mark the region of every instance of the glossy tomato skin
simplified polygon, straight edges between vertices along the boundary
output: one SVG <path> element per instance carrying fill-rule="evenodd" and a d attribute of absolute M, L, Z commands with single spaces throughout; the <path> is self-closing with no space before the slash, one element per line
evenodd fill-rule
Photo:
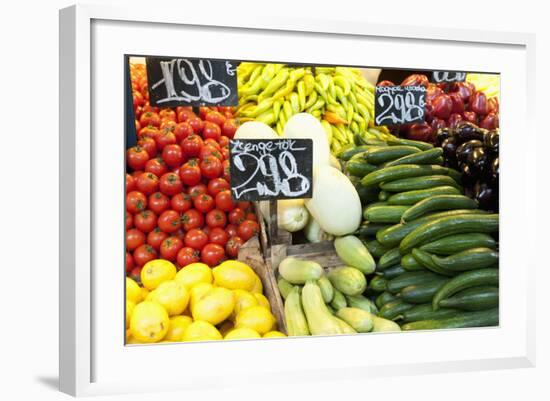
<path fill-rule="evenodd" d="M 156 192 L 151 194 L 148 199 L 148 203 L 149 209 L 153 211 L 157 215 L 159 215 L 168 209 L 170 205 L 170 198 L 164 194 L 160 192 Z"/>
<path fill-rule="evenodd" d="M 190 209 L 192 206 L 192 201 L 190 196 L 189 195 L 182 192 L 173 196 L 171 199 L 171 208 L 179 213 L 183 213 Z"/>
<path fill-rule="evenodd" d="M 176 121 L 177 115 L 176 117 L 176 113 L 173 109 L 169 108 L 164 108 L 159 111 L 159 115 L 161 118 L 162 119 L 167 119 L 172 121 Z"/>
<path fill-rule="evenodd" d="M 235 208 L 229 212 L 228 217 L 230 223 L 235 225 L 238 226 L 245 220 L 245 213 L 242 209 L 237 207 L 238 208 Z"/>
<path fill-rule="evenodd" d="M 230 180 L 230 164 L 229 159 L 225 159 L 222 163 L 223 170 L 222 177 L 223 178 L 228 182 L 232 182 Z"/>
<path fill-rule="evenodd" d="M 225 246 L 225 250 L 228 256 L 232 258 L 234 258 L 238 257 L 238 253 L 244 242 L 240 237 L 236 236 L 232 236 L 228 241 Z"/>
<path fill-rule="evenodd" d="M 158 177 L 160 177 L 168 172 L 168 167 L 162 158 L 154 158 L 149 160 L 148 160 L 145 166 L 145 172 L 148 172 L 154 174 Z"/>
<path fill-rule="evenodd" d="M 131 213 L 134 214 L 141 211 L 145 210 L 147 207 L 147 199 L 145 195 L 141 192 L 137 191 L 132 191 L 127 194 L 126 201 L 126 210 Z"/>
<path fill-rule="evenodd" d="M 227 232 L 222 228 L 218 227 L 215 227 L 211 229 L 209 235 L 208 233 L 209 242 L 217 244 L 221 246 L 225 246 L 229 238 L 229 236 Z"/>
<path fill-rule="evenodd" d="M 211 196 L 216 197 L 219 192 L 230 189 L 230 185 L 225 179 L 221 178 L 216 178 L 209 181 L 207 186 L 208 190 L 208 192 Z"/>
<path fill-rule="evenodd" d="M 251 212 L 250 212 L 246 214 L 245 219 L 248 220 L 254 221 L 257 222 L 257 217 L 255 213 Z"/>
<path fill-rule="evenodd" d="M 204 121 L 202 120 L 198 117 L 192 117 L 187 121 L 191 126 L 192 127 L 195 134 L 199 134 L 202 133 L 204 126 Z"/>
<path fill-rule="evenodd" d="M 173 167 L 177 167 L 181 165 L 184 160 L 184 156 L 181 147 L 177 144 L 167 144 L 162 151 L 162 158 L 168 166 Z"/>
<path fill-rule="evenodd" d="M 163 131 L 162 133 L 155 138 L 156 143 L 159 151 L 163 151 L 164 147 L 171 144 L 176 144 L 176 138 L 175 134 L 171 131 Z"/>
<path fill-rule="evenodd" d="M 149 159 L 149 155 L 146 150 L 138 146 L 135 146 L 127 150 L 127 163 L 129 167 L 133 170 L 143 170 L 146 164 Z"/>
<path fill-rule="evenodd" d="M 144 244 L 134 250 L 133 254 L 134 262 L 138 267 L 141 267 L 150 261 L 157 258 L 157 253 L 150 245 Z"/>
<path fill-rule="evenodd" d="M 136 180 L 136 184 L 137 190 L 145 194 L 145 195 L 149 195 L 157 191 L 159 187 L 159 180 L 156 175 L 152 173 L 144 172 L 138 176 Z"/>
<path fill-rule="evenodd" d="M 217 157 L 211 156 L 206 156 L 200 163 L 201 174 L 205 177 L 209 179 L 213 179 L 218 177 L 222 175 L 223 171 L 223 166 L 221 161 Z"/>
<path fill-rule="evenodd" d="M 230 223 L 225 228 L 226 233 L 227 233 L 229 238 L 236 236 L 237 236 L 237 230 L 238 226 Z"/>
<path fill-rule="evenodd" d="M 182 240 L 177 237 L 169 237 L 163 241 L 160 247 L 160 254 L 161 258 L 171 261 L 175 261 L 179 251 L 183 246 Z"/>
<path fill-rule="evenodd" d="M 127 195 L 128 193 L 135 190 L 136 188 L 135 182 L 135 178 L 131 175 L 130 174 L 126 174 L 125 181 L 126 191 Z"/>
<path fill-rule="evenodd" d="M 200 261 L 200 252 L 190 247 L 184 247 L 177 253 L 177 265 L 182 268 L 192 263 L 196 263 Z"/>
<path fill-rule="evenodd" d="M 151 125 L 157 127 L 161 126 L 160 125 L 161 120 L 160 116 L 156 113 L 152 111 L 148 111 L 144 113 L 143 113 L 140 118 L 140 124 L 143 126 Z"/>
<path fill-rule="evenodd" d="M 238 124 L 236 123 L 235 119 L 231 118 L 232 119 L 227 119 L 224 123 L 222 127 L 222 135 L 230 139 L 232 139 L 234 136 L 238 128 Z"/>
<path fill-rule="evenodd" d="M 163 231 L 167 233 L 172 233 L 177 231 L 181 226 L 181 218 L 179 213 L 173 210 L 167 210 L 161 214 L 158 218 L 158 227 Z"/>
<path fill-rule="evenodd" d="M 168 196 L 172 196 L 182 191 L 183 185 L 180 178 L 178 174 L 171 172 L 169 172 L 160 177 L 160 191 Z"/>
<path fill-rule="evenodd" d="M 229 212 L 235 208 L 236 206 L 232 199 L 230 189 L 226 189 L 219 192 L 215 195 L 215 200 L 216 208 L 225 212 Z"/>
<path fill-rule="evenodd" d="M 169 235 L 161 230 L 161 229 L 157 227 L 147 234 L 147 244 L 148 244 L 154 248 L 157 252 L 161 250 L 160 249 L 162 243 L 165 239 L 169 238 Z"/>
<path fill-rule="evenodd" d="M 238 236 L 242 238 L 245 242 L 246 241 L 259 232 L 259 226 L 257 222 L 250 220 L 245 220 L 239 225 L 237 230 Z"/>
<path fill-rule="evenodd" d="M 126 247 L 129 251 L 133 251 L 134 250 L 145 243 L 146 239 L 145 234 L 136 228 L 133 228 L 126 231 Z"/>
<path fill-rule="evenodd" d="M 180 178 L 183 183 L 188 186 L 193 186 L 199 184 L 201 181 L 202 176 L 201 175 L 201 171 L 195 158 L 190 160 L 182 166 L 179 171 Z"/>
<path fill-rule="evenodd" d="M 202 133 L 203 138 L 206 139 L 210 138 L 213 139 L 217 141 L 220 139 L 221 135 L 221 130 L 220 126 L 214 123 L 210 122 L 205 122 L 204 127 Z"/>
<path fill-rule="evenodd" d="M 211 144 L 209 144 L 205 142 L 202 147 L 200 151 L 198 156 L 201 161 L 207 158 L 208 157 L 214 157 L 221 161 L 223 158 L 220 148 Z"/>
<path fill-rule="evenodd" d="M 128 252 L 126 252 L 125 261 L 126 268 L 125 266 L 126 272 L 127 274 L 131 272 L 134 267 L 134 263 L 132 255 Z"/>
<path fill-rule="evenodd" d="M 194 228 L 201 228 L 204 224 L 204 216 L 198 211 L 194 209 L 191 209 L 183 213 L 181 220 L 182 220 L 182 226 L 185 231 L 188 231 Z"/>
<path fill-rule="evenodd" d="M 156 227 L 157 223 L 157 216 L 150 210 L 145 210 L 136 214 L 134 218 L 134 223 L 135 227 L 144 233 L 148 233 L 152 231 Z"/>
<path fill-rule="evenodd" d="M 189 123 L 185 122 L 179 122 L 174 129 L 174 133 L 178 142 L 179 143 L 192 134 L 193 134 L 193 129 Z"/>
<path fill-rule="evenodd" d="M 203 194 L 207 194 L 207 187 L 206 185 L 201 183 L 191 187 L 188 190 L 189 195 L 190 195 L 192 200 L 194 201 L 197 197 Z"/>
<path fill-rule="evenodd" d="M 221 128 L 224 124 L 226 120 L 226 118 L 220 113 L 216 111 L 212 111 L 208 113 L 207 113 L 205 117 L 205 121 L 214 123 L 215 124 Z"/>
<path fill-rule="evenodd" d="M 127 230 L 133 227 L 133 215 L 127 211 L 126 212 L 125 225 L 125 229 Z"/>
<path fill-rule="evenodd" d="M 203 213 L 207 213 L 210 211 L 214 208 L 214 200 L 211 195 L 205 194 L 201 194 L 194 199 L 194 205 L 195 209 Z"/>
<path fill-rule="evenodd" d="M 200 153 L 201 149 L 203 145 L 203 141 L 199 135 L 193 134 L 183 140 L 180 144 L 184 153 L 187 158 L 197 157 Z"/>
<path fill-rule="evenodd" d="M 237 204 L 239 208 L 240 208 L 244 211 L 245 211 L 250 208 L 251 204 L 249 201 L 239 201 Z"/>
<path fill-rule="evenodd" d="M 206 219 L 205 219 L 208 226 L 212 228 L 218 227 L 219 228 L 223 228 L 226 226 L 227 222 L 227 218 L 224 212 L 218 209 L 213 209 L 206 214 Z"/>
<path fill-rule="evenodd" d="M 188 122 L 189 120 L 190 119 L 196 117 L 195 113 L 191 110 L 187 109 L 182 109 L 178 111 L 177 112 L 177 118 L 178 122 Z"/>
<path fill-rule="evenodd" d="M 210 138 L 205 138 L 203 142 L 204 145 L 210 145 L 219 150 L 221 149 L 221 146 L 217 140 Z"/>
<path fill-rule="evenodd" d="M 227 147 L 223 147 L 220 152 L 222 156 L 222 160 L 228 160 L 230 157 L 230 152 L 228 148 Z"/>
<path fill-rule="evenodd" d="M 208 242 L 208 237 L 206 233 L 199 229 L 195 228 L 190 230 L 186 233 L 184 243 L 185 241 L 185 246 L 190 247 L 196 250 L 201 250 Z"/>
<path fill-rule="evenodd" d="M 160 133 L 159 129 L 156 127 L 150 125 L 144 127 L 140 129 L 138 136 L 139 138 L 143 138 L 148 137 L 154 140 Z M 155 147 L 156 149 L 156 144 Z"/>
<path fill-rule="evenodd" d="M 143 267 L 138 266 L 134 266 L 129 275 L 132 279 L 138 283 L 142 282 L 141 281 L 140 275 L 142 268 Z"/>
<path fill-rule="evenodd" d="M 155 157 L 157 153 L 157 147 L 156 143 L 154 139 L 150 137 L 144 137 L 140 139 L 139 139 L 137 143 L 137 145 L 146 151 L 149 157 L 149 159 L 151 159 Z"/>
<path fill-rule="evenodd" d="M 230 138 L 226 136 L 222 135 L 219 140 L 218 142 L 220 146 L 220 148 L 228 147 L 229 145 Z"/>
<path fill-rule="evenodd" d="M 206 264 L 210 266 L 215 266 L 219 264 L 224 260 L 225 256 L 225 251 L 223 247 L 217 244 L 209 243 L 202 248 L 201 253 L 201 260 Z"/>

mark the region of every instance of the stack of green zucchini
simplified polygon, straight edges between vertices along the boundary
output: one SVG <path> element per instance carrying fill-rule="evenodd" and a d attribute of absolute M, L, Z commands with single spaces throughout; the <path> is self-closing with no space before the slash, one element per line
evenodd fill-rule
<path fill-rule="evenodd" d="M 486 326 L 498 325 L 498 244 L 491 234 L 498 233 L 499 216 L 479 209 L 476 201 L 464 196 L 460 182 L 460 173 L 453 169 L 442 166 L 442 150 L 426 143 L 401 139 L 396 139 L 387 144 L 375 143 L 345 149 L 339 156 L 362 199 L 364 223 L 355 234 L 361 238 L 376 261 L 376 274 L 370 281 L 367 292 L 374 297 L 381 317 L 399 322 L 403 330 L 412 330 Z"/>

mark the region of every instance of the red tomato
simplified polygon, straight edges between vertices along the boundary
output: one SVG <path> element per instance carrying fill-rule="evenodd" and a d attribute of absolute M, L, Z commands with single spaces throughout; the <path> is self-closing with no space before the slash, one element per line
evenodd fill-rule
<path fill-rule="evenodd" d="M 221 136 L 218 142 L 221 148 L 226 147 L 230 146 L 229 145 L 230 138 L 226 136 Z"/>
<path fill-rule="evenodd" d="M 126 189 L 126 193 L 128 193 L 134 190 L 135 190 L 136 186 L 135 183 L 135 179 L 132 175 L 128 174 L 126 174 L 125 181 Z"/>
<path fill-rule="evenodd" d="M 192 134 L 185 138 L 180 144 L 185 155 L 189 158 L 193 157 L 197 157 L 200 153 L 203 143 L 202 139 L 198 135 Z"/>
<path fill-rule="evenodd" d="M 142 170 L 137 170 L 131 173 L 131 174 L 134 178 L 135 179 L 145 171 Z"/>
<path fill-rule="evenodd" d="M 205 141 L 199 153 L 199 159 L 202 160 L 206 158 L 207 157 L 214 157 L 220 160 L 222 160 L 223 156 L 220 149 L 219 148 L 211 144 L 207 144 Z"/>
<path fill-rule="evenodd" d="M 163 231 L 167 233 L 172 233 L 178 230 L 181 226 L 181 218 L 179 213 L 173 210 L 166 210 L 159 216 L 158 221 L 158 227 Z"/>
<path fill-rule="evenodd" d="M 156 143 L 154 139 L 146 136 L 138 140 L 137 145 L 142 148 L 148 153 L 149 159 L 151 159 L 155 157 L 157 153 L 157 148 Z"/>
<path fill-rule="evenodd" d="M 147 234 L 147 244 L 148 244 L 153 247 L 156 251 L 159 251 L 162 243 L 165 239 L 169 237 L 169 235 L 161 230 L 161 229 L 157 227 Z"/>
<path fill-rule="evenodd" d="M 196 117 L 195 113 L 191 110 L 187 109 L 182 109 L 178 111 L 177 110 L 177 114 L 178 118 L 177 117 L 178 122 L 186 122 L 190 119 Z"/>
<path fill-rule="evenodd" d="M 230 157 L 230 152 L 228 148 L 226 147 L 225 147 L 220 150 L 220 151 L 222 158 L 222 160 L 228 160 Z"/>
<path fill-rule="evenodd" d="M 138 266 L 135 266 L 130 273 L 130 277 L 135 281 L 138 283 L 142 282 L 141 281 L 140 275 L 142 268 Z"/>
<path fill-rule="evenodd" d="M 210 195 L 206 194 L 201 194 L 194 199 L 194 208 L 203 213 L 207 213 L 208 212 L 214 208 L 214 200 Z"/>
<path fill-rule="evenodd" d="M 133 106 L 135 107 L 139 106 L 143 106 L 145 102 L 145 100 L 139 91 L 133 91 Z"/>
<path fill-rule="evenodd" d="M 236 206 L 232 199 L 230 190 L 228 189 L 224 189 L 216 194 L 215 199 L 216 208 L 221 210 L 225 212 L 228 212 L 235 208 Z"/>
<path fill-rule="evenodd" d="M 135 132 L 139 133 L 140 129 L 141 131 L 141 126 L 138 120 L 136 118 L 134 121 L 135 128 Z"/>
<path fill-rule="evenodd" d="M 181 228 L 170 235 L 173 237 L 176 237 L 180 239 L 182 241 L 184 241 L 185 236 L 186 232 Z"/>
<path fill-rule="evenodd" d="M 134 250 L 133 255 L 134 261 L 137 266 L 141 267 L 150 261 L 157 258 L 157 253 L 150 245 L 144 244 Z"/>
<path fill-rule="evenodd" d="M 149 155 L 146 150 L 138 146 L 135 146 L 127 150 L 127 163 L 130 168 L 134 170 L 143 170 L 147 161 L 149 160 Z"/>
<path fill-rule="evenodd" d="M 213 110 L 209 107 L 205 106 L 201 106 L 200 108 L 199 106 L 199 117 L 202 119 L 204 119 L 206 115 L 207 114 Z"/>
<path fill-rule="evenodd" d="M 229 212 L 228 217 L 230 223 L 235 225 L 238 226 L 245 220 L 245 212 L 241 209 L 237 207 L 238 208 L 235 208 Z"/>
<path fill-rule="evenodd" d="M 211 227 L 210 227 L 207 225 L 205 225 L 205 226 L 201 228 L 204 233 L 208 236 L 209 236 L 211 231 Z"/>
<path fill-rule="evenodd" d="M 222 135 L 231 139 L 233 138 L 238 128 L 238 123 L 237 125 L 236 120 L 231 118 L 232 119 L 227 119 L 224 123 L 222 127 Z"/>
<path fill-rule="evenodd" d="M 146 195 L 149 195 L 157 191 L 159 186 L 159 179 L 154 173 L 144 172 L 137 177 L 136 182 L 136 186 L 138 190 L 142 192 Z"/>
<path fill-rule="evenodd" d="M 146 196 L 142 193 L 138 191 L 132 191 L 127 194 L 126 199 L 126 210 L 131 213 L 134 214 L 143 210 L 147 209 L 147 200 Z"/>
<path fill-rule="evenodd" d="M 196 134 L 200 134 L 202 131 L 204 127 L 204 121 L 197 117 L 192 117 L 187 121 L 191 126 L 193 128 L 193 132 Z"/>
<path fill-rule="evenodd" d="M 188 193 L 193 201 L 200 195 L 205 194 L 207 194 L 207 186 L 201 183 L 197 185 L 193 186 L 188 189 Z"/>
<path fill-rule="evenodd" d="M 181 165 L 184 160 L 183 152 L 180 146 L 176 144 L 169 144 L 164 147 L 162 154 L 162 158 L 168 166 L 172 167 L 176 167 Z"/>
<path fill-rule="evenodd" d="M 148 233 L 152 231 L 156 227 L 157 223 L 157 218 L 155 214 L 150 210 L 145 210 L 135 215 L 134 219 L 134 223 L 135 227 L 144 233 Z"/>
<path fill-rule="evenodd" d="M 217 244 L 210 243 L 204 246 L 201 251 L 201 260 L 208 265 L 212 267 L 217 265 L 222 262 L 225 257 L 225 252 L 223 247 Z"/>
<path fill-rule="evenodd" d="M 149 105 L 151 104 L 146 104 L 143 108 L 143 112 L 145 113 L 152 112 L 158 115 L 159 108 L 154 106 Z M 145 92 L 148 93 L 148 91 Z M 144 89 L 146 89 L 145 87 Z M 159 118 L 160 120 L 160 117 Z"/>
<path fill-rule="evenodd" d="M 165 194 L 169 196 L 173 196 L 182 191 L 183 185 L 178 174 L 171 172 L 163 175 L 160 179 L 160 191 Z"/>
<path fill-rule="evenodd" d="M 127 230 L 133 227 L 133 215 L 127 211 L 126 212 L 125 225 L 125 229 Z"/>
<path fill-rule="evenodd" d="M 220 210 L 216 209 L 214 209 L 207 213 L 206 218 L 207 219 L 205 219 L 208 226 L 212 228 L 217 227 L 224 228 L 227 223 L 227 219 L 225 213 Z"/>
<path fill-rule="evenodd" d="M 235 108 L 232 106 L 218 106 L 218 111 L 221 113 L 227 113 L 234 114 Z"/>
<path fill-rule="evenodd" d="M 221 135 L 221 130 L 220 126 L 214 123 L 210 122 L 205 122 L 204 127 L 202 131 L 202 135 L 205 139 L 209 138 L 213 139 L 217 141 L 220 139 Z"/>
<path fill-rule="evenodd" d="M 244 211 L 248 209 L 251 205 L 252 204 L 248 201 L 239 201 L 238 203 L 238 207 L 242 209 Z"/>
<path fill-rule="evenodd" d="M 171 261 L 175 261 L 178 253 L 181 248 L 183 248 L 183 241 L 176 237 L 169 237 L 163 241 L 160 247 L 160 254 L 161 258 Z"/>
<path fill-rule="evenodd" d="M 239 238 L 240 237 L 245 241 L 246 241 L 259 232 L 259 226 L 257 222 L 250 220 L 245 220 L 239 225 L 237 230 L 238 234 Z"/>
<path fill-rule="evenodd" d="M 164 147 L 170 144 L 176 144 L 176 137 L 174 133 L 170 131 L 165 131 L 158 135 L 155 139 L 157 146 L 157 147 L 161 152 L 164 148 Z"/>
<path fill-rule="evenodd" d="M 196 160 L 192 159 L 186 163 L 180 168 L 179 173 L 181 180 L 185 185 L 192 186 L 199 184 L 201 180 L 201 171 Z"/>
<path fill-rule="evenodd" d="M 146 126 L 142 128 L 141 128 L 138 135 L 139 138 L 149 137 L 153 139 L 154 139 L 161 134 L 158 128 L 153 126 Z"/>
<path fill-rule="evenodd" d="M 223 167 L 221 162 L 217 157 L 209 156 L 205 158 L 200 162 L 200 167 L 202 175 L 207 178 L 212 179 L 219 177 L 223 171 Z"/>
<path fill-rule="evenodd" d="M 156 192 L 151 194 L 148 199 L 148 203 L 149 209 L 153 211 L 156 215 L 160 215 L 160 214 L 168 209 L 170 205 L 170 199 L 164 194 L 160 192 Z"/>
<path fill-rule="evenodd" d="M 169 108 L 164 108 L 159 111 L 159 115 L 161 118 L 162 119 L 168 119 L 174 121 L 176 120 L 176 113 L 173 109 Z"/>
<path fill-rule="evenodd" d="M 202 214 L 198 211 L 194 209 L 191 209 L 183 213 L 181 220 L 182 222 L 182 226 L 185 231 L 188 231 L 194 228 L 201 228 L 204 224 L 204 218 Z"/>
<path fill-rule="evenodd" d="M 204 140 L 204 145 L 210 145 L 217 149 L 218 150 L 222 149 L 221 148 L 220 144 L 215 140 L 211 138 L 208 138 Z"/>
<path fill-rule="evenodd" d="M 188 247 L 184 247 L 178 252 L 177 257 L 177 263 L 180 267 L 184 267 L 192 263 L 196 263 L 200 261 L 200 255 L 199 251 L 192 249 L 194 248 Z"/>
<path fill-rule="evenodd" d="M 246 220 L 250 220 L 258 222 L 257 221 L 257 217 L 255 213 L 251 212 L 250 212 L 246 214 Z"/>
<path fill-rule="evenodd" d="M 238 226 L 234 224 L 228 224 L 225 229 L 225 230 L 229 237 L 232 237 L 237 236 L 237 230 Z"/>
<path fill-rule="evenodd" d="M 161 121 L 160 116 L 156 113 L 152 111 L 146 111 L 145 113 L 141 115 L 140 119 L 140 123 L 142 126 L 146 126 L 151 125 L 157 127 L 159 127 Z M 143 108 L 146 110 L 147 106 Z"/>
<path fill-rule="evenodd" d="M 135 228 L 133 228 L 127 231 L 126 232 L 126 249 L 132 251 L 134 250 L 145 243 L 146 238 L 144 233 L 139 230 Z"/>
<path fill-rule="evenodd" d="M 183 213 L 190 209 L 192 207 L 192 203 L 191 198 L 188 194 L 182 193 L 181 193 L 174 195 L 171 199 L 171 208 L 179 213 Z"/>
<path fill-rule="evenodd" d="M 229 190 L 230 189 L 230 185 L 227 181 L 222 178 L 216 178 L 209 181 L 207 186 L 208 190 L 208 193 L 214 197 L 216 197 L 218 193 L 219 193 L 225 190 Z"/>
<path fill-rule="evenodd" d="M 223 171 L 222 179 L 223 178 L 228 182 L 230 182 L 230 164 L 229 159 L 225 159 L 222 163 Z"/>
<path fill-rule="evenodd" d="M 229 236 L 227 232 L 223 229 L 219 227 L 215 227 L 210 230 L 209 237 L 209 242 L 217 244 L 223 246 L 228 242 Z"/>
<path fill-rule="evenodd" d="M 181 122 L 176 125 L 176 126 L 173 131 L 175 135 L 178 142 L 178 143 L 189 136 L 189 135 L 193 134 L 193 128 L 186 122 Z"/>
<path fill-rule="evenodd" d="M 162 119 L 161 122 L 160 128 L 162 132 L 165 132 L 169 131 L 173 132 L 177 124 L 175 121 L 168 119 Z"/>
<path fill-rule="evenodd" d="M 240 237 L 236 236 L 232 236 L 228 241 L 225 246 L 225 250 L 228 256 L 234 258 L 238 257 L 238 254 L 239 250 L 244 243 L 244 242 Z"/>
<path fill-rule="evenodd" d="M 145 166 L 145 172 L 148 172 L 160 177 L 166 173 L 168 172 L 168 168 L 166 164 L 162 158 L 156 158 L 148 160 Z"/>
<path fill-rule="evenodd" d="M 197 250 L 201 250 L 208 242 L 208 236 L 200 229 L 195 228 L 188 231 L 185 236 L 185 245 L 192 248 Z"/>
<path fill-rule="evenodd" d="M 216 111 L 211 111 L 210 113 L 206 114 L 205 119 L 206 120 L 204 121 L 211 122 L 217 125 L 221 128 L 224 124 L 226 120 L 226 118 L 220 113 Z"/>
<path fill-rule="evenodd" d="M 134 267 L 134 263 L 132 255 L 130 253 L 126 252 L 126 272 L 127 274 L 131 272 Z"/>

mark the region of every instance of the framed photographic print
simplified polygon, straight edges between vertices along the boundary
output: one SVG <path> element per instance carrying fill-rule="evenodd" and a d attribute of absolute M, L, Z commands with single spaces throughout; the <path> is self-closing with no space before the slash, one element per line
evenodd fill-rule
<path fill-rule="evenodd" d="M 529 35 L 262 17 L 244 18 L 194 14 L 76 5 L 60 12 L 61 239 L 60 290 L 60 390 L 75 395 L 186 389 L 228 385 L 243 376 L 264 383 L 332 377 L 360 378 L 387 375 L 533 366 L 534 361 L 533 254 L 515 251 L 532 247 L 519 228 L 529 229 L 535 212 L 532 200 L 521 187 L 537 188 L 528 172 L 532 162 L 519 148 L 525 139 L 534 140 L 529 113 L 533 87 L 533 37 Z"/>

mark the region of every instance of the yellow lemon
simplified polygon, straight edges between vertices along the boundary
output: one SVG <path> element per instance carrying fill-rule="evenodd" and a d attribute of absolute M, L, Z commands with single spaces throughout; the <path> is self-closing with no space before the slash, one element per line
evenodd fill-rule
<path fill-rule="evenodd" d="M 228 260 L 213 269 L 214 282 L 218 286 L 233 290 L 236 289 L 241 289 L 250 291 L 257 285 L 256 281 L 257 277 L 254 271 L 249 266 L 242 262 L 234 260 Z"/>
<path fill-rule="evenodd" d="M 192 319 L 187 316 L 175 316 L 170 319 L 169 324 L 169 328 L 164 338 L 165 341 L 181 341 L 184 332 L 187 327 L 192 323 Z"/>
<path fill-rule="evenodd" d="M 236 316 L 235 323 L 235 328 L 247 327 L 252 329 L 263 335 L 268 332 L 272 329 L 275 323 L 275 318 L 272 314 L 267 308 L 260 306 L 253 306 L 242 311 Z"/>
<path fill-rule="evenodd" d="M 163 306 L 170 316 L 179 315 L 185 310 L 188 304 L 190 296 L 188 291 L 183 284 L 174 280 L 172 280 L 163 282 L 154 290 L 148 295 L 147 300 L 156 302 Z"/>
<path fill-rule="evenodd" d="M 281 332 L 277 331 L 272 331 L 265 333 L 263 336 L 263 338 L 274 338 L 287 337 L 286 335 Z"/>
<path fill-rule="evenodd" d="M 261 280 L 257 275 L 256 277 L 254 286 L 251 290 L 252 293 L 257 293 L 262 294 L 263 292 L 263 286 Z"/>
<path fill-rule="evenodd" d="M 232 291 L 235 297 L 235 305 L 234 310 L 232 316 L 233 318 L 241 311 L 247 308 L 258 305 L 259 303 L 255 296 L 249 292 L 244 290 L 237 289 Z"/>
<path fill-rule="evenodd" d="M 225 336 L 230 331 L 234 329 L 233 321 L 232 323 L 230 320 L 226 320 L 219 326 L 219 330 L 222 336 Z"/>
<path fill-rule="evenodd" d="M 199 283 L 192 288 L 190 292 L 190 309 L 192 310 L 193 306 L 210 291 L 214 288 L 212 284 L 206 283 Z"/>
<path fill-rule="evenodd" d="M 214 325 L 204 321 L 195 321 L 188 326 L 184 331 L 182 338 L 183 341 L 200 341 L 219 340 L 223 339 L 221 335 Z"/>
<path fill-rule="evenodd" d="M 161 259 L 156 259 L 148 262 L 144 265 L 141 271 L 141 280 L 143 285 L 149 290 L 153 290 L 159 286 L 163 282 L 168 281 L 174 279 L 177 270 L 174 264 L 169 261 Z"/>
<path fill-rule="evenodd" d="M 169 323 L 169 316 L 165 309 L 157 303 L 148 301 L 143 301 L 135 306 L 130 322 L 131 336 L 140 342 L 149 343 L 157 342 L 163 339 L 168 329 Z"/>
<path fill-rule="evenodd" d="M 225 340 L 244 339 L 257 338 L 261 338 L 261 337 L 258 332 L 254 330 L 249 328 L 244 327 L 242 328 L 237 328 L 232 330 L 228 332 L 224 338 Z"/>
<path fill-rule="evenodd" d="M 141 287 L 141 299 L 144 300 L 145 300 L 148 295 L 150 292 L 147 288 L 143 287 Z"/>
<path fill-rule="evenodd" d="M 233 311 L 235 302 L 233 293 L 228 289 L 220 287 L 215 287 L 202 296 L 199 300 L 192 305 L 191 311 L 194 320 L 200 320 L 208 322 L 214 325 L 219 324 L 230 316 Z"/>
<path fill-rule="evenodd" d="M 264 307 L 270 310 L 271 308 L 269 301 L 263 294 L 259 293 L 254 293 L 253 295 L 257 300 L 259 305 Z"/>
<path fill-rule="evenodd" d="M 130 322 L 133 311 L 135 307 L 135 303 L 128 299 L 126 299 L 126 305 L 125 309 L 126 319 L 126 329 L 128 329 L 130 325 Z"/>
<path fill-rule="evenodd" d="M 126 340 L 126 344 L 138 344 L 142 343 L 140 342 L 130 335 L 128 336 L 127 336 Z"/>
<path fill-rule="evenodd" d="M 211 268 L 207 265 L 203 263 L 191 263 L 180 270 L 176 275 L 175 280 L 180 282 L 184 285 L 189 289 L 199 283 L 212 283 L 213 279 Z"/>
<path fill-rule="evenodd" d="M 126 299 L 131 301 L 135 304 L 139 303 L 143 299 L 142 296 L 141 289 L 139 285 L 131 278 L 130 277 L 126 277 Z"/>

